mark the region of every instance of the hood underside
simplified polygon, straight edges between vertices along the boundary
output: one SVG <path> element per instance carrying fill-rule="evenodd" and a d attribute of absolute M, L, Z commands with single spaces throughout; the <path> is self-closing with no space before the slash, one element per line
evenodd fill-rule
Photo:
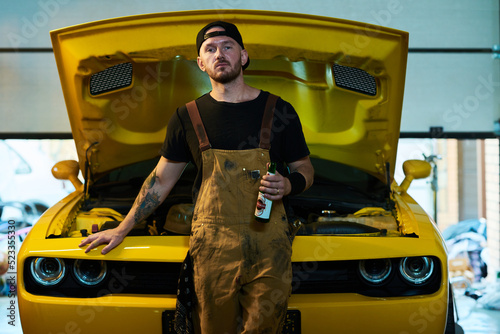
<path fill-rule="evenodd" d="M 196 63 L 197 51 L 195 45 L 196 34 L 205 24 L 217 20 L 224 20 L 237 24 L 251 60 L 250 65 L 244 72 L 246 82 L 252 86 L 271 92 L 290 102 L 299 114 L 311 155 L 359 168 L 387 182 L 387 163 L 392 180 L 394 168 L 402 107 L 408 45 L 408 33 L 397 30 L 350 21 L 298 14 L 261 11 L 236 10 L 220 11 L 203 11 L 175 12 L 126 17 L 88 23 L 52 31 L 51 38 L 80 164 L 80 170 L 84 170 L 86 156 L 90 161 L 91 170 L 95 177 L 121 166 L 156 157 L 165 137 L 167 122 L 178 107 L 211 90 L 210 82 L 206 74 L 199 69 Z"/>

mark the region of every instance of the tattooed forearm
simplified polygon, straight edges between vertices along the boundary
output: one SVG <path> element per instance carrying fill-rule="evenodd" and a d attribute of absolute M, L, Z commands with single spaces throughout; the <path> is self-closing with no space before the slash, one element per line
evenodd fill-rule
<path fill-rule="evenodd" d="M 144 219 L 150 215 L 160 204 L 160 198 L 159 194 L 155 193 L 156 192 L 146 193 L 146 194 L 138 204 L 134 217 L 136 224 L 140 223 Z"/>
<path fill-rule="evenodd" d="M 155 168 L 148 177 L 145 181 L 143 186 L 142 189 L 143 191 L 152 188 L 159 177 L 156 174 L 156 168 Z"/>
<path fill-rule="evenodd" d="M 161 203 L 160 198 L 160 194 L 152 189 L 159 178 L 156 176 L 156 168 L 148 177 L 145 181 L 141 189 L 140 193 L 137 197 L 134 206 L 136 206 L 136 211 L 134 215 L 134 219 L 136 224 L 140 223 L 144 219 L 150 215 Z"/>

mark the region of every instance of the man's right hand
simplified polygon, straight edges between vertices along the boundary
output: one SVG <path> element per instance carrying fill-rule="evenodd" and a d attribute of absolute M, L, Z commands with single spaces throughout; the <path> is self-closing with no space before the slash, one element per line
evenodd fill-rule
<path fill-rule="evenodd" d="M 93 234 L 82 240 L 78 247 L 82 247 L 86 245 L 89 246 L 85 249 L 85 253 L 89 252 L 93 249 L 102 244 L 108 244 L 102 249 L 101 254 L 105 255 L 106 254 L 122 242 L 126 235 L 117 228 L 115 228 Z"/>
<path fill-rule="evenodd" d="M 163 201 L 167 196 L 181 175 L 187 163 L 183 162 L 177 162 L 161 157 L 156 167 L 151 173 L 145 181 L 130 211 L 118 227 L 93 234 L 82 240 L 79 247 L 88 246 L 84 251 L 87 253 L 98 246 L 103 244 L 107 244 L 101 251 L 102 255 L 106 254 L 120 244 L 132 228 L 139 222 L 147 218 Z"/>

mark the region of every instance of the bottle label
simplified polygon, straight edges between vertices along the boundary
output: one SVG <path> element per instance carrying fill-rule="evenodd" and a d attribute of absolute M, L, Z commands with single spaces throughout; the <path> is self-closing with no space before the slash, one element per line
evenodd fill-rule
<path fill-rule="evenodd" d="M 264 197 L 264 194 L 261 192 L 259 192 L 257 202 L 255 213 L 255 216 L 262 219 L 269 219 L 272 205 L 272 201 Z"/>
<path fill-rule="evenodd" d="M 254 213 L 255 217 L 261 220 L 266 221 L 264 220 L 269 220 L 272 206 L 272 200 L 266 198 L 263 193 L 259 191 L 258 195 L 256 208 Z M 267 174 L 270 175 L 275 175 L 276 167 L 276 163 L 270 163 Z"/>

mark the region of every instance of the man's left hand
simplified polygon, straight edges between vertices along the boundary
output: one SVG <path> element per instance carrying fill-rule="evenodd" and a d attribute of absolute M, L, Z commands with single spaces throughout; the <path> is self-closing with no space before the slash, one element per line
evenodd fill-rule
<path fill-rule="evenodd" d="M 265 197 L 271 200 L 279 200 L 289 193 L 291 189 L 290 182 L 287 178 L 283 177 L 277 170 L 275 175 L 271 175 L 267 174 L 262 177 L 261 184 L 259 190 L 264 193 Z"/>

